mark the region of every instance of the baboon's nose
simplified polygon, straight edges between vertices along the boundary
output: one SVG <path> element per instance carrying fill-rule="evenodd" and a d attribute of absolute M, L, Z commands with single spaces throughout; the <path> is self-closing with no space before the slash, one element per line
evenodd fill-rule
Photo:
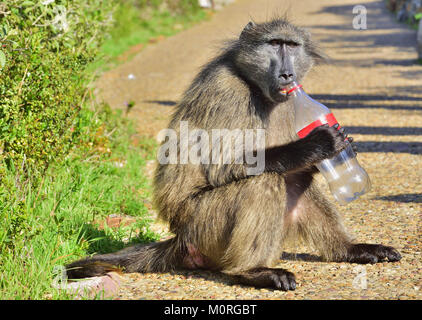
<path fill-rule="evenodd" d="M 279 78 L 283 78 L 285 80 L 293 80 L 293 74 L 287 71 L 285 71 L 281 73 L 279 77 Z"/>

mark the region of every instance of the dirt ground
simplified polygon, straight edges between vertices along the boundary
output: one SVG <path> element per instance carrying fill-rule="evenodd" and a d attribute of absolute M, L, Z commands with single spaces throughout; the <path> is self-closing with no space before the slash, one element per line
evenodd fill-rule
<path fill-rule="evenodd" d="M 124 108 L 129 101 L 134 101 L 135 105 L 129 114 L 137 123 L 139 133 L 154 136 L 165 127 L 174 106 L 201 66 L 214 55 L 221 41 L 237 36 L 249 19 L 262 21 L 288 9 L 294 23 L 308 28 L 333 60 L 333 64 L 319 67 L 310 73 L 303 86 L 310 95 L 333 109 L 337 119 L 358 143 L 359 151 L 358 160 L 368 172 L 372 181 L 372 190 L 360 199 L 338 209 L 343 212 L 346 225 L 359 242 L 380 243 L 396 247 L 404 258 L 398 263 L 384 263 L 362 266 L 353 264 L 320 262 L 311 249 L 304 247 L 284 254 L 278 265 L 295 273 L 298 285 L 295 291 L 286 292 L 264 289 L 260 290 L 232 284 L 225 276 L 200 271 L 160 274 L 126 274 L 118 295 L 119 299 L 422 299 L 422 185 L 422 66 L 416 64 L 416 32 L 397 22 L 384 8 L 384 1 L 328 0 L 275 1 L 271 0 L 238 0 L 212 16 L 210 20 L 201 23 L 190 29 L 146 47 L 130 61 L 104 74 L 97 83 L 98 95 L 115 108 Z M 364 5 L 367 10 L 367 30 L 355 30 L 352 26 L 354 5 Z"/>

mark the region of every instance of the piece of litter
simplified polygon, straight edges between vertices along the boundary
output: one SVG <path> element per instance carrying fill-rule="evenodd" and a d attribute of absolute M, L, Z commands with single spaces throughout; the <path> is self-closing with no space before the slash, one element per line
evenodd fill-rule
<path fill-rule="evenodd" d="M 128 77 L 129 80 L 132 80 L 136 78 L 134 74 L 129 74 Z"/>

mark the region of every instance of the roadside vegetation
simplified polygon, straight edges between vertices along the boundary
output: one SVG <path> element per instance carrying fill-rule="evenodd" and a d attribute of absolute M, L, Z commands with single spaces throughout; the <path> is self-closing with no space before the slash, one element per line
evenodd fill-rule
<path fill-rule="evenodd" d="M 409 25 L 412 29 L 416 30 L 418 29 L 419 21 L 422 17 L 422 6 L 415 10 L 413 6 L 412 1 L 406 0 L 385 0 L 386 6 L 391 12 L 395 14 L 396 19 Z"/>
<path fill-rule="evenodd" d="M 121 1 L 121 5 L 116 8 L 115 15 L 115 23 L 113 28 L 108 35 L 101 48 L 101 54 L 95 66 L 98 70 L 98 65 L 108 68 L 114 65 L 125 61 L 129 59 L 146 45 L 151 42 L 155 42 L 188 28 L 194 24 L 207 18 L 207 14 L 212 12 L 200 9 L 195 0 L 172 0 L 168 1 L 158 0 L 128 0 Z"/>
<path fill-rule="evenodd" d="M 52 286 L 57 268 L 88 254 L 109 252 L 122 248 L 129 243 L 154 241 L 159 237 L 151 231 L 148 211 L 151 186 L 144 173 L 146 161 L 154 158 L 156 145 L 153 140 L 137 135 L 131 122 L 122 114 L 112 110 L 106 105 L 96 103 L 92 93 L 92 84 L 99 70 L 119 62 L 117 58 L 136 45 L 145 44 L 158 37 L 171 35 L 206 17 L 195 0 L 72 0 L 52 0 L 36 1 L 10 0 L 0 2 L 0 271 L 0 299 L 70 299 L 71 295 Z M 102 221 L 111 214 L 132 216 L 136 221 L 132 225 L 110 228 Z"/>

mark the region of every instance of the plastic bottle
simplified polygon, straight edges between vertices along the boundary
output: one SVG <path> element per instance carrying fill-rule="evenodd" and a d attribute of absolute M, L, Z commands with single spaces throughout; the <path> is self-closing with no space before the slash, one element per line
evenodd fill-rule
<path fill-rule="evenodd" d="M 316 166 L 328 182 L 331 191 L 336 200 L 341 204 L 347 204 L 370 190 L 371 185 L 369 177 L 367 173 L 359 164 L 356 158 L 356 155 L 350 144 L 346 148 L 333 158 L 324 160 Z M 309 134 L 313 129 L 327 123 L 330 127 L 338 123 L 329 108 L 309 97 L 303 90 L 301 85 L 294 82 L 287 88 L 287 94 L 289 95 L 289 99 L 293 99 L 295 111 L 295 128 L 299 138 L 303 138 Z"/>

